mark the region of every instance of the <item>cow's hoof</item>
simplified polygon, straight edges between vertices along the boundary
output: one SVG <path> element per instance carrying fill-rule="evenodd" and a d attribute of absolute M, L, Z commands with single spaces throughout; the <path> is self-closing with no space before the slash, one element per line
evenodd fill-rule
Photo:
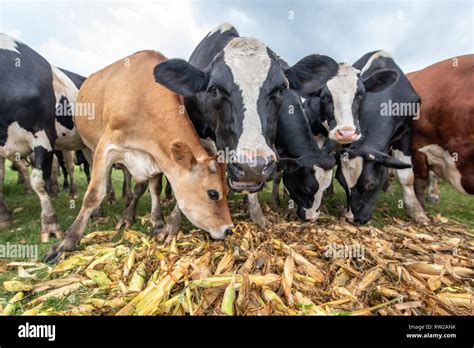
<path fill-rule="evenodd" d="M 434 204 L 439 203 L 440 199 L 438 195 L 429 195 L 428 198 L 429 202 L 434 203 Z"/>
<path fill-rule="evenodd" d="M 417 214 L 414 218 L 415 222 L 421 224 L 428 224 L 430 223 L 430 219 L 423 213 L 421 214 Z"/>
<path fill-rule="evenodd" d="M 132 223 L 132 219 L 128 217 L 124 216 L 122 216 L 118 222 L 115 227 L 116 230 L 125 229 L 127 229 L 131 227 Z"/>
<path fill-rule="evenodd" d="M 92 212 L 91 217 L 91 218 L 95 220 L 100 218 L 102 215 L 102 208 L 100 207 L 96 209 Z"/>
<path fill-rule="evenodd" d="M 179 225 L 167 224 L 162 229 L 154 228 L 154 233 L 157 233 L 156 237 L 159 242 L 164 242 L 165 245 L 169 244 L 178 233 L 179 231 Z"/>
<path fill-rule="evenodd" d="M 62 239 L 62 233 L 58 224 L 57 223 L 53 223 L 47 225 L 43 227 L 41 231 L 40 238 L 42 243 L 47 243 L 49 240 L 50 235 L 54 235 L 58 240 Z"/>
<path fill-rule="evenodd" d="M 108 194 L 106 199 L 109 204 L 113 204 L 116 200 L 115 193 L 111 192 L 113 193 L 110 193 Z"/>
<path fill-rule="evenodd" d="M 262 217 L 257 218 L 253 220 L 259 227 L 264 228 L 268 228 L 272 226 L 272 224 L 269 220 L 262 216 Z"/>
<path fill-rule="evenodd" d="M 73 239 L 67 238 L 66 238 L 61 241 L 53 246 L 48 252 L 43 259 L 43 262 L 50 262 L 54 263 L 57 262 L 60 257 L 66 252 L 74 251 L 76 248 L 77 243 Z"/>

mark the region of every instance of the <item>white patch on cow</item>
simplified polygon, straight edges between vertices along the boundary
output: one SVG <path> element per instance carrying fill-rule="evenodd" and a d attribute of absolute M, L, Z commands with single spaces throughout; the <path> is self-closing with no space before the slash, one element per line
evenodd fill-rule
<path fill-rule="evenodd" d="M 334 115 L 336 122 L 336 127 L 329 132 L 329 138 L 336 140 L 336 136 L 337 131 L 344 127 L 351 127 L 355 129 L 355 127 L 352 110 L 352 106 L 357 89 L 357 84 L 359 71 L 350 65 L 344 63 L 339 65 L 338 72 L 336 76 L 335 76 L 327 82 L 327 86 L 332 96 L 334 108 Z M 360 133 L 358 137 L 354 140 L 360 139 Z"/>
<path fill-rule="evenodd" d="M 424 222 L 429 221 L 424 212 L 424 210 L 421 205 L 416 196 L 414 189 L 414 174 L 412 168 L 408 168 L 404 169 L 396 169 L 396 174 L 402 188 L 403 200 L 405 204 L 406 210 L 409 216 L 419 222 Z M 393 157 L 405 163 L 412 164 L 411 156 L 406 156 L 403 152 L 399 150 L 393 149 L 392 152 Z"/>
<path fill-rule="evenodd" d="M 33 133 L 21 127 L 18 122 L 14 122 L 9 125 L 7 132 L 7 140 L 4 146 L 0 147 L 0 155 L 10 159 L 19 154 L 23 157 L 31 153 L 35 147 L 41 146 L 48 151 L 52 151 L 52 146 L 44 130 L 40 130 L 33 134 Z"/>
<path fill-rule="evenodd" d="M 58 68 L 54 66 L 51 66 L 53 77 L 53 85 L 56 101 L 56 110 L 62 110 L 64 113 L 64 107 L 57 109 L 62 97 L 66 97 L 72 109 L 72 113 L 74 111 L 78 90 L 72 80 L 63 72 Z M 67 115 L 56 112 L 55 117 L 56 117 L 55 126 L 58 137 L 55 144 L 55 150 L 76 150 L 84 146 L 79 134 L 75 126 L 71 129 L 66 128 L 62 124 L 58 122 L 58 118 L 63 117 L 72 117 Z"/>
<path fill-rule="evenodd" d="M 383 50 L 379 50 L 381 51 L 378 51 L 372 55 L 364 66 L 361 70 L 360 75 L 361 76 L 368 70 L 369 70 L 373 62 L 377 59 L 381 57 L 384 57 L 393 59 L 393 56 L 388 52 Z"/>
<path fill-rule="evenodd" d="M 322 149 L 326 140 L 326 137 L 320 134 L 316 135 L 315 134 L 314 138 L 319 148 Z"/>
<path fill-rule="evenodd" d="M 18 41 L 14 39 L 10 36 L 6 34 L 2 33 L 0 33 L 0 49 L 2 49 L 12 51 L 17 53 L 19 54 L 21 53 L 17 50 L 18 46 Z"/>
<path fill-rule="evenodd" d="M 362 172 L 363 166 L 363 159 L 361 156 L 357 156 L 351 159 L 345 159 L 343 155 L 341 155 L 341 167 L 344 178 L 349 190 L 349 195 L 351 189 L 355 186 Z"/>
<path fill-rule="evenodd" d="M 350 209 L 345 212 L 345 217 L 349 222 L 353 222 L 354 220 L 354 216 L 352 212 L 351 208 L 348 208 Z"/>
<path fill-rule="evenodd" d="M 257 152 L 260 156 L 277 158 L 275 154 L 267 144 L 262 132 L 262 126 L 257 107 L 257 103 L 261 88 L 268 75 L 271 64 L 271 60 L 267 52 L 267 46 L 261 42 L 254 38 L 234 38 L 224 49 L 224 60 L 231 71 L 235 83 L 241 91 L 243 99 L 244 114 L 242 132 L 237 144 L 237 156 L 242 156 L 247 152 Z"/>
<path fill-rule="evenodd" d="M 427 145 L 417 150 L 426 155 L 429 164 L 431 168 L 435 174 L 449 182 L 459 191 L 463 193 L 468 194 L 463 187 L 461 181 L 462 176 L 457 167 L 452 154 L 451 154 L 440 146 L 436 144 Z"/>
<path fill-rule="evenodd" d="M 323 195 L 324 191 L 330 186 L 332 179 L 332 170 L 325 170 L 317 166 L 314 166 L 315 178 L 319 185 L 319 188 L 315 195 L 312 207 L 307 209 L 304 207 L 305 217 L 306 220 L 317 220 L 320 215 L 320 208 Z"/>
<path fill-rule="evenodd" d="M 114 145 L 109 145 L 114 148 L 112 149 L 117 159 L 112 162 L 124 164 L 137 182 L 143 182 L 149 179 L 162 172 L 161 168 L 159 166 L 151 155 L 145 152 L 139 150 L 133 149 L 127 149 L 118 147 Z"/>
<path fill-rule="evenodd" d="M 45 188 L 45 182 L 43 176 L 43 171 L 37 168 L 33 168 L 30 178 L 30 182 L 33 189 L 37 194 L 40 200 L 41 208 L 42 225 L 44 226 L 45 224 L 44 218 L 54 216 L 54 209 L 51 202 L 50 198 Z"/>
<path fill-rule="evenodd" d="M 221 33 L 225 33 L 224 32 L 232 29 L 233 27 L 234 26 L 228 23 L 223 23 L 215 28 L 209 32 L 207 36 L 210 36 L 218 31 L 220 31 Z"/>

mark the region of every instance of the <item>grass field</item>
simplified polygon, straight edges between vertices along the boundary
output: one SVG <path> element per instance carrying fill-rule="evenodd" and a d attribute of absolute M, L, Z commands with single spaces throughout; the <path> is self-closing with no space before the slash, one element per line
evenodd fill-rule
<path fill-rule="evenodd" d="M 10 225 L 0 230 L 0 244 L 39 244 L 39 258 L 57 241 L 52 237 L 50 243 L 40 244 L 40 206 L 36 194 L 25 195 L 23 186 L 17 184 L 17 174 L 9 169 L 11 165 L 7 164 L 7 170 L 4 190 L 7 204 L 14 218 Z M 444 217 L 463 223 L 472 231 L 474 227 L 474 199 L 456 192 L 450 185 L 441 182 L 441 202 L 437 204 L 427 203 L 426 208 L 430 215 L 440 214 Z M 60 192 L 59 197 L 52 199 L 60 224 L 61 228 L 64 232 L 75 218 L 80 208 L 87 183 L 84 173 L 77 169 L 78 198 L 72 202 L 67 192 Z M 398 207 L 401 197 L 399 184 L 394 181 L 387 192 L 383 192 L 379 198 L 374 219 L 369 223 L 378 227 L 389 221 L 394 217 L 407 220 L 404 210 Z M 104 203 L 104 217 L 95 221 L 91 220 L 87 228 L 86 233 L 99 230 L 108 230 L 113 229 L 124 208 L 124 202 L 121 198 L 122 173 L 114 170 L 113 179 L 117 200 L 114 204 Z M 345 203 L 345 196 L 341 187 L 335 182 L 335 194 L 327 198 L 325 203 L 326 211 L 335 216 L 342 216 Z M 142 216 L 149 213 L 151 204 L 148 193 L 139 202 L 137 216 Z M 151 230 L 148 223 L 142 224 L 137 220 L 131 228 L 147 233 Z M 260 195 L 261 201 L 268 203 L 272 185 L 268 186 Z M 14 276 L 13 272 L 0 272 L 0 284 Z M 234 195 L 232 199 L 235 205 L 241 202 L 241 195 Z M 184 231 L 192 228 L 191 224 L 187 221 L 181 226 Z M 165 204 L 164 209 L 165 219 L 171 207 Z M 4 289 L 0 286 L 0 299 L 6 294 Z M 59 184 L 62 185 L 62 177 Z M 248 219 L 247 215 L 242 219 Z"/>

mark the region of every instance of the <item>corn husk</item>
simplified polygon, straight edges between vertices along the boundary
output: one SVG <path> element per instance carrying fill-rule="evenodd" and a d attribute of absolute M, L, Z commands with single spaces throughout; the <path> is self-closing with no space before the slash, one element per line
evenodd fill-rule
<path fill-rule="evenodd" d="M 396 219 L 380 228 L 372 226 L 354 226 L 323 214 L 317 224 L 282 220 L 279 215 L 270 216 L 274 225 L 265 230 L 245 221 L 237 223 L 233 234 L 224 241 L 212 241 L 205 232 L 178 233 L 169 244 L 163 244 L 139 231 L 127 230 L 118 242 L 110 242 L 115 235 L 110 231 L 98 231 L 85 240 L 87 248 L 69 254 L 51 269 L 40 263 L 11 263 L 6 266 L 18 268 L 18 276 L 5 281 L 4 287 L 14 293 L 21 289 L 25 299 L 16 298 L 16 303 L 6 303 L 3 311 L 12 314 L 43 315 L 381 315 L 473 315 L 474 238 L 465 227 L 450 220 L 428 226 L 418 226 Z M 356 252 L 331 254 L 327 252 L 329 246 L 346 249 L 354 247 Z M 56 301 L 46 301 L 53 298 L 60 298 L 62 303 L 72 303 L 64 308 L 54 308 Z"/>

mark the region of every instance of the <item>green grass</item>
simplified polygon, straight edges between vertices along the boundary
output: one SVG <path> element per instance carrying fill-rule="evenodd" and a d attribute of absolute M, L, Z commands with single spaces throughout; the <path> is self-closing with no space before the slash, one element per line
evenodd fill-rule
<path fill-rule="evenodd" d="M 12 244 L 39 244 L 39 257 L 41 258 L 56 241 L 53 237 L 49 243 L 40 243 L 40 205 L 36 194 L 26 195 L 22 185 L 17 184 L 17 173 L 10 170 L 8 161 L 4 191 L 8 207 L 11 212 L 18 210 L 13 215 L 13 222 L 7 227 L 0 229 L 0 245 L 8 242 Z M 460 194 L 448 184 L 442 181 L 440 188 L 441 203 L 437 204 L 426 203 L 427 212 L 432 215 L 439 214 L 464 224 L 470 229 L 474 228 L 474 198 Z M 84 173 L 77 169 L 76 176 L 78 187 L 78 197 L 72 202 L 67 192 L 60 192 L 57 198 L 53 198 L 53 203 L 62 231 L 65 231 L 75 218 L 80 209 L 82 200 L 87 184 Z M 400 187 L 397 182 L 393 181 L 388 191 L 381 194 L 376 207 L 374 219 L 369 223 L 375 226 L 381 226 L 390 221 L 393 217 L 408 220 L 403 209 L 398 206 L 401 198 Z M 114 171 L 113 180 L 117 201 L 113 204 L 105 203 L 103 213 L 105 217 L 98 220 L 91 220 L 88 225 L 86 233 L 99 230 L 109 230 L 114 228 L 124 208 L 124 202 L 121 196 L 122 175 L 120 171 Z M 335 191 L 333 196 L 327 197 L 325 203 L 326 209 L 331 215 L 342 216 L 345 204 L 345 194 L 336 181 L 334 185 Z M 137 217 L 149 213 L 151 204 L 148 191 L 138 204 Z M 132 228 L 149 234 L 150 224 L 143 225 L 137 219 Z M 268 202 L 271 194 L 271 184 L 260 194 L 261 201 Z M 16 275 L 16 270 L 0 274 L 0 284 Z M 9 298 L 4 289 L 0 286 L 0 298 Z M 188 230 L 193 227 L 187 221 L 181 228 Z M 170 206 L 164 206 L 163 210 L 166 217 L 170 210 Z M 62 177 L 59 182 L 62 186 Z"/>

